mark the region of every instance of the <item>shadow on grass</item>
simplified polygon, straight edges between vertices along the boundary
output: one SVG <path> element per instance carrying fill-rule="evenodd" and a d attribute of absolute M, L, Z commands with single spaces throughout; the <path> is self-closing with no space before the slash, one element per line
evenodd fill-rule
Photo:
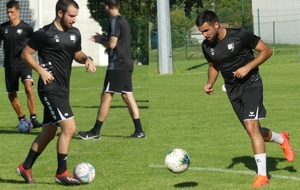
<path fill-rule="evenodd" d="M 0 183 L 4 183 L 17 184 L 25 184 L 25 181 L 16 180 L 10 179 L 6 179 L 0 178 Z"/>
<path fill-rule="evenodd" d="M 185 70 L 191 71 L 189 70 L 192 70 L 197 69 L 203 66 L 209 64 L 206 62 L 204 63 L 190 67 Z"/>
<path fill-rule="evenodd" d="M 196 182 L 183 182 L 181 183 L 175 184 L 174 187 L 179 188 L 185 188 L 194 187 L 198 186 L 198 183 Z"/>
<path fill-rule="evenodd" d="M 23 180 L 6 179 L 0 178 L 0 185 L 1 183 L 14 184 L 22 184 L 31 185 L 27 183 Z M 45 184 L 50 185 L 54 184 L 52 185 L 58 185 L 55 183 L 50 183 L 40 182 L 38 184 Z M 35 182 L 34 184 L 32 184 L 33 185 L 36 184 Z"/>
<path fill-rule="evenodd" d="M 71 107 L 78 108 L 92 108 L 92 109 L 100 107 L 98 106 L 100 105 L 94 106 L 78 106 L 74 105 Z M 125 105 L 117 105 L 109 107 L 112 109 L 117 109 L 122 108 L 122 109 L 126 108 L 127 110 L 127 106 Z M 149 106 L 144 106 L 138 105 L 138 108 L 141 109 L 149 109 Z M 149 100 L 136 100 L 137 103 L 142 102 L 150 103 L 149 102 Z"/>
<path fill-rule="evenodd" d="M 28 135 L 36 135 L 40 133 L 40 131 L 32 131 L 24 133 L 20 133 L 20 132 L 16 130 L 18 129 L 13 130 L 15 129 L 10 130 L 8 129 L 0 129 L 0 134 L 13 134 Z"/>
<path fill-rule="evenodd" d="M 109 107 L 112 109 L 117 108 L 126 108 L 127 110 L 127 106 L 123 105 L 125 106 L 113 106 Z M 149 106 L 138 106 L 139 109 L 149 109 Z"/>
<path fill-rule="evenodd" d="M 289 166 L 282 168 L 278 168 L 278 163 L 281 162 L 288 162 L 285 158 L 281 158 L 267 157 L 267 168 L 268 172 L 273 171 L 283 170 L 287 171 L 291 173 L 296 173 L 297 171 L 293 166 Z M 227 165 L 227 169 L 230 169 L 234 167 L 235 165 L 240 164 L 244 164 L 244 166 L 251 170 L 256 171 L 257 167 L 253 157 L 249 156 L 241 156 L 243 157 L 238 157 L 232 158 L 232 162 L 228 167 Z"/>
<path fill-rule="evenodd" d="M 125 138 L 123 139 L 127 138 L 131 138 L 127 135 L 107 135 L 103 134 L 105 135 L 101 134 L 101 139 L 102 137 L 115 138 Z M 73 139 L 82 140 L 76 133 L 72 138 Z M 101 140 L 100 138 L 99 140 Z M 97 141 L 96 139 L 95 141 Z"/>

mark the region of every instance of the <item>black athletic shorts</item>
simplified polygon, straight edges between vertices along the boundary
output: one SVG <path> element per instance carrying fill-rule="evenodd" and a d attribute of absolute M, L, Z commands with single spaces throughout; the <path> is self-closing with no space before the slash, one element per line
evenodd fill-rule
<path fill-rule="evenodd" d="M 6 66 L 5 70 L 5 74 L 6 88 L 7 92 L 10 92 L 19 91 L 19 78 L 20 80 L 20 77 L 23 84 L 25 80 L 31 80 L 32 82 L 32 87 L 34 84 L 33 85 L 32 73 L 32 69 L 29 67 L 11 68 L 7 68 Z"/>
<path fill-rule="evenodd" d="M 120 93 L 132 92 L 132 70 L 107 70 L 106 73 L 103 90 L 104 92 L 117 93 L 122 94 Z"/>
<path fill-rule="evenodd" d="M 60 122 L 61 121 L 74 117 L 70 104 L 69 99 L 69 93 L 61 90 L 54 90 L 52 91 L 38 91 L 39 97 L 41 101 L 44 106 L 44 113 L 43 124 L 45 125 L 52 124 L 56 124 Z"/>
<path fill-rule="evenodd" d="M 244 126 L 244 120 L 258 120 L 266 118 L 266 110 L 263 104 L 263 90 L 262 86 L 260 87 L 252 87 L 246 88 L 243 92 L 239 97 L 235 99 L 230 101 L 235 112 L 240 121 Z"/>

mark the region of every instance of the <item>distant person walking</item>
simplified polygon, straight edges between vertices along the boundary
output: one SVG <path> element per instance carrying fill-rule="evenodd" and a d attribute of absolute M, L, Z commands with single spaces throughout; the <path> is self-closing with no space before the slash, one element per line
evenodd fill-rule
<path fill-rule="evenodd" d="M 58 0 L 56 6 L 56 17 L 54 21 L 35 32 L 24 49 L 22 55 L 27 64 L 31 66 L 35 71 L 39 73 L 39 79 L 38 90 L 40 99 L 44 107 L 44 111 L 43 130 L 35 139 L 24 162 L 17 167 L 17 172 L 24 178 L 27 183 L 34 183 L 31 171 L 32 167 L 36 160 L 45 149 L 49 143 L 53 140 L 57 133 L 58 127 L 62 130 L 58 138 L 57 145 L 57 158 L 58 164 L 55 176 L 55 181 L 60 184 L 67 185 L 77 185 L 81 183 L 68 173 L 67 166 L 67 159 L 71 140 L 76 130 L 76 124 L 69 100 L 70 86 L 70 78 L 73 59 L 79 63 L 85 64 L 87 72 L 95 72 L 96 68 L 91 58 L 82 52 L 81 43 L 81 35 L 79 30 L 73 26 L 79 11 L 79 5 L 73 0 Z M 38 50 L 39 65 L 32 55 Z"/>
<path fill-rule="evenodd" d="M 140 119 L 139 110 L 132 92 L 132 82 L 133 62 L 131 56 L 131 46 L 130 27 L 128 22 L 119 12 L 119 0 L 104 0 L 102 4 L 110 16 L 110 25 L 108 35 L 108 37 L 98 34 L 92 36 L 91 40 L 97 43 L 99 43 L 108 48 L 109 62 L 106 73 L 102 95 L 97 117 L 94 127 L 88 131 L 81 131 L 77 133 L 83 140 L 96 139 L 100 139 L 100 131 L 103 123 L 109 112 L 111 102 L 114 94 L 121 94 L 122 97 L 127 106 L 135 127 L 135 132 L 129 137 L 136 138 L 145 138 L 146 136 L 142 128 L 142 125 Z"/>
<path fill-rule="evenodd" d="M 0 29 L 0 44 L 3 40 L 4 53 L 5 59 L 4 57 L 5 77 L 6 89 L 8 93 L 8 97 L 18 117 L 18 120 L 27 119 L 23 111 L 21 103 L 17 96 L 17 92 L 19 89 L 19 82 L 20 78 L 24 85 L 25 91 L 27 98 L 27 104 L 30 114 L 30 119 L 32 123 L 34 128 L 42 127 L 42 125 L 37 119 L 35 101 L 33 86 L 32 69 L 27 65 L 24 62 L 21 58 L 22 51 L 33 32 L 33 30 L 28 24 L 21 20 L 19 16 L 20 12 L 19 1 L 7 1 L 6 8 L 9 21 L 1 24 Z"/>
<path fill-rule="evenodd" d="M 221 27 L 217 15 L 211 11 L 204 11 L 196 18 L 196 25 L 205 38 L 202 44 L 203 53 L 209 64 L 208 71 L 208 79 L 207 83 L 204 87 L 204 91 L 210 95 L 214 92 L 213 86 L 220 71 L 225 81 L 226 90 L 229 100 L 238 118 L 244 127 L 251 140 L 254 156 L 257 166 L 257 175 L 252 186 L 253 188 L 264 186 L 270 182 L 267 175 L 265 142 L 275 142 L 279 144 L 282 149 L 287 160 L 291 163 L 294 159 L 294 152 L 289 143 L 289 135 L 286 131 L 279 134 L 261 126 L 259 120 L 266 118 L 266 110 L 263 104 L 263 85 L 258 66 L 267 60 L 271 56 L 272 52 L 268 46 L 257 36 L 250 32 L 244 29 L 233 29 Z M 253 49 L 259 53 L 255 58 L 253 53 Z"/>

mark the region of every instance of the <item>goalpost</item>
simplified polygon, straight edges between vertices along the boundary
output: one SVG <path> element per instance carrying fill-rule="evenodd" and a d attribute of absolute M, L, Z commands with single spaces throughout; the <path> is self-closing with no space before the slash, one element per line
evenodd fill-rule
<path fill-rule="evenodd" d="M 157 0 L 157 10 L 158 30 L 158 41 L 159 69 L 159 73 L 162 74 L 173 74 L 172 52 L 171 32 L 170 17 L 170 9 L 169 0 Z"/>
<path fill-rule="evenodd" d="M 76 0 L 80 8 L 79 10 L 79 14 L 74 25 L 76 27 L 80 30 L 82 39 L 82 50 L 94 59 L 94 63 L 98 66 L 107 66 L 108 62 L 107 55 L 104 47 L 100 45 L 90 41 L 89 38 L 97 32 L 102 33 L 101 28 L 97 22 L 92 19 L 89 10 L 87 6 L 87 0 Z M 20 7 L 20 18 L 25 22 L 32 26 L 35 31 L 47 24 L 51 23 L 55 17 L 55 7 L 57 0 L 18 0 Z M 7 17 L 6 8 L 6 4 L 9 0 L 5 0 L 0 2 L 0 23 L 8 21 Z M 3 52 L 2 43 L 0 50 L 0 66 L 2 66 L 4 57 Z M 79 64 L 74 61 L 72 66 L 84 66 L 81 64 Z"/>

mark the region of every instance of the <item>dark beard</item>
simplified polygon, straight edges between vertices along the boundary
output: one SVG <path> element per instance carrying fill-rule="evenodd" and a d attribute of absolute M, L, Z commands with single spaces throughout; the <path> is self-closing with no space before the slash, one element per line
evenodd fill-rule
<path fill-rule="evenodd" d="M 209 43 L 213 43 L 218 41 L 219 34 L 217 32 L 215 36 L 213 36 L 215 37 L 210 40 L 209 39 Z"/>

